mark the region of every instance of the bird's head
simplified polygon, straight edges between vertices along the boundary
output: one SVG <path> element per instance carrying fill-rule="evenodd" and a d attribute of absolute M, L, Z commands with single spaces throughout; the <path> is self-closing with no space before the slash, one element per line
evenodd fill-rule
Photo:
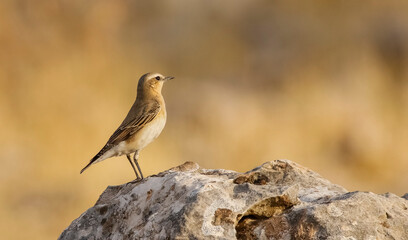
<path fill-rule="evenodd" d="M 138 95 L 141 94 L 150 94 L 148 93 L 155 94 L 161 94 L 161 90 L 164 82 L 168 80 L 175 78 L 173 77 L 168 76 L 166 77 L 159 73 L 146 73 L 139 79 L 138 88 Z"/>

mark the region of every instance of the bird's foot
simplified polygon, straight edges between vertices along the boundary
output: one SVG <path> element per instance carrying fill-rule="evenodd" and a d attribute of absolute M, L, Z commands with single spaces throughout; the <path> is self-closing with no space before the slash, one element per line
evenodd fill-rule
<path fill-rule="evenodd" d="M 127 185 L 136 183 L 141 181 L 142 179 L 143 181 L 143 178 L 139 178 L 141 177 L 137 178 L 134 180 L 127 183 L 125 184 Z"/>

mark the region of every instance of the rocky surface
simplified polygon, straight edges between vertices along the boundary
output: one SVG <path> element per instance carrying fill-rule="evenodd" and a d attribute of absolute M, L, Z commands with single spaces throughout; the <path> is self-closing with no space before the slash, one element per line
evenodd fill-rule
<path fill-rule="evenodd" d="M 246 173 L 238 173 L 233 171 L 200 169 L 196 163 L 188 162 L 180 166 L 147 178 L 138 183 L 108 187 L 102 194 L 94 206 L 86 211 L 69 226 L 60 236 L 60 240 L 83 239 L 246 239 L 334 239 L 344 240 L 408 239 L 408 200 L 389 193 L 381 195 L 368 192 L 349 192 L 340 186 L 331 183 L 317 174 L 293 162 L 286 160 L 275 160 L 264 164 Z"/>

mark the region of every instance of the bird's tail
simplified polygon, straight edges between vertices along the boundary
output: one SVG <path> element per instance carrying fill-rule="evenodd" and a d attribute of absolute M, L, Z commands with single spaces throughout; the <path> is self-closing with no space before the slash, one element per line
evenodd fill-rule
<path fill-rule="evenodd" d="M 80 172 L 81 175 L 82 173 L 83 172 L 93 164 L 98 162 L 98 159 L 101 157 L 99 153 L 97 155 L 93 157 L 90 161 Z"/>
<path fill-rule="evenodd" d="M 101 149 L 99 153 L 94 156 L 90 161 L 80 172 L 81 175 L 82 173 L 83 172 L 93 164 L 103 160 L 102 158 L 101 160 L 102 155 L 108 150 L 110 146 L 109 145 L 105 145 L 104 148 Z"/>
<path fill-rule="evenodd" d="M 92 165 L 95 161 L 92 159 L 80 172 L 81 175 L 86 169 Z"/>

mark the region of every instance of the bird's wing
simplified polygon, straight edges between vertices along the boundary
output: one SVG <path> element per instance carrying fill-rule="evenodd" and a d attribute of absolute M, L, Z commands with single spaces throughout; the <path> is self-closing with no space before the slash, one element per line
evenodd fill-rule
<path fill-rule="evenodd" d="M 161 108 L 159 102 L 153 101 L 155 102 L 150 102 L 139 107 L 135 109 L 136 113 L 129 112 L 128 116 L 133 116 L 128 120 L 128 117 L 125 120 L 113 134 L 109 139 L 105 146 L 92 158 L 88 165 L 81 170 L 81 173 L 91 165 L 96 162 L 102 155 L 108 151 L 117 144 L 128 139 L 137 132 L 154 119 L 160 111 Z"/>
<path fill-rule="evenodd" d="M 127 140 L 127 139 L 153 120 L 157 115 L 160 111 L 161 108 L 158 102 L 155 101 L 150 103 L 143 105 L 135 111 L 137 111 L 133 118 L 130 120 L 122 123 L 120 127 L 116 130 L 110 138 L 107 144 L 115 145 L 123 141 Z"/>

